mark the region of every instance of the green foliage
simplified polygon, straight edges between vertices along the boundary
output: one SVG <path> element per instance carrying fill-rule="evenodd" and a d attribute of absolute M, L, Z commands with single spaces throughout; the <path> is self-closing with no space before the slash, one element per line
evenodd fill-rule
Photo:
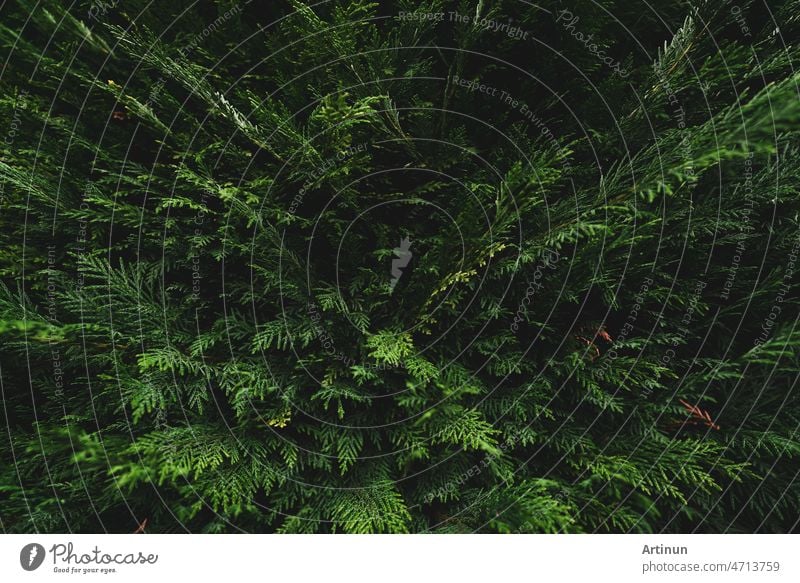
<path fill-rule="evenodd" d="M 566 19 L 562 3 L 333 0 L 313 5 L 292 0 L 263 7 L 228 0 L 182 3 L 123 2 L 98 15 L 91 4 L 17 1 L 0 7 L 0 88 L 0 379 L 4 424 L 0 461 L 0 527 L 7 532 L 132 532 L 147 518 L 147 532 L 787 532 L 797 528 L 800 402 L 799 398 L 800 104 L 797 69 L 800 2 L 710 2 L 579 2 Z M 620 64 L 616 72 L 597 51 Z"/>

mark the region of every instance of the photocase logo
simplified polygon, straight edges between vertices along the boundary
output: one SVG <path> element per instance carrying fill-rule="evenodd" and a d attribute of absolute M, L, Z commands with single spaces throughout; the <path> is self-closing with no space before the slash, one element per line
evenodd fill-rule
<path fill-rule="evenodd" d="M 397 283 L 402 275 L 402 271 L 409 263 L 413 255 L 410 250 L 411 242 L 408 236 L 400 241 L 400 246 L 393 249 L 396 258 L 392 259 L 391 275 L 392 277 L 389 288 L 390 293 L 392 293 Z"/>
<path fill-rule="evenodd" d="M 30 543 L 23 547 L 20 553 L 20 563 L 23 569 L 27 571 L 33 571 L 40 567 L 45 558 L 45 550 L 43 546 L 37 543 Z"/>

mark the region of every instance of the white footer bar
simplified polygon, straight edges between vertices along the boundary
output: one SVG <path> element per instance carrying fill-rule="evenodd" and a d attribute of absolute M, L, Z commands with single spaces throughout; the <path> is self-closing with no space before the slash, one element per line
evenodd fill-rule
<path fill-rule="evenodd" d="M 256 578 L 260 581 L 302 582 L 309 581 L 338 582 L 459 582 L 576 581 L 712 581 L 727 582 L 768 581 L 800 582 L 800 538 L 789 535 L 392 535 L 376 536 L 330 535 L 145 535 L 0 535 L 0 581 L 94 581 L 125 582 L 210 580 L 214 577 Z"/>

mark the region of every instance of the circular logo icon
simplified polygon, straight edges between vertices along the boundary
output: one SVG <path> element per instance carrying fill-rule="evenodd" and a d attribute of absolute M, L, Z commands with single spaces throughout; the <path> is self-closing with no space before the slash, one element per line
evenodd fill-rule
<path fill-rule="evenodd" d="M 30 543 L 23 547 L 20 553 L 20 563 L 23 569 L 27 571 L 33 571 L 40 567 L 45 558 L 45 550 L 43 546 L 37 543 Z"/>

